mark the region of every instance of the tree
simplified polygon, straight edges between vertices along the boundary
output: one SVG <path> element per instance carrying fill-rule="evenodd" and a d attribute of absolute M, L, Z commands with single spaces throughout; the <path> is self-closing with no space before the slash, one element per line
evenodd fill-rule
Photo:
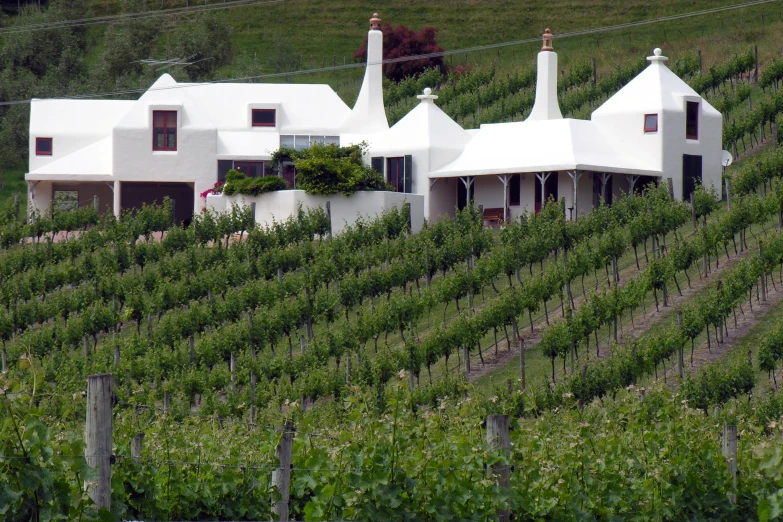
<path fill-rule="evenodd" d="M 394 28 L 389 23 L 382 23 L 381 29 L 384 34 L 383 60 L 426 54 L 444 52 L 443 48 L 438 45 L 436 39 L 438 29 L 433 27 L 424 27 L 418 34 L 406 26 L 400 25 Z M 443 63 L 442 56 L 398 62 L 384 65 L 384 72 L 387 78 L 396 82 L 410 76 L 415 76 L 431 68 L 441 67 Z M 367 38 L 365 38 L 364 43 L 353 57 L 358 61 L 366 60 L 367 50 Z"/>
<path fill-rule="evenodd" d="M 218 68 L 231 62 L 233 55 L 233 51 L 229 36 L 229 29 L 221 20 L 211 16 L 201 16 L 195 21 L 188 23 L 181 22 L 177 24 L 173 40 L 176 44 L 172 51 L 173 55 L 193 64 L 184 68 L 190 81 L 201 81 L 211 79 Z"/>

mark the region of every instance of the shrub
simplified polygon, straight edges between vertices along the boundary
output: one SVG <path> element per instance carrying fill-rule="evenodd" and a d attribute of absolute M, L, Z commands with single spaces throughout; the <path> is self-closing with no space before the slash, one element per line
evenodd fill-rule
<path fill-rule="evenodd" d="M 288 188 L 286 182 L 281 178 L 277 176 L 268 176 L 257 178 L 248 178 L 242 173 L 235 170 L 230 170 L 226 176 L 226 183 L 224 186 L 223 193 L 228 196 L 237 194 L 251 196 L 255 196 L 265 193 L 280 190 L 284 190 Z"/>
<path fill-rule="evenodd" d="M 273 158 L 273 162 L 277 162 L 280 157 L 287 157 L 293 160 L 297 172 L 296 182 L 297 188 L 305 190 L 308 194 L 321 195 L 327 195 L 339 193 L 349 196 L 357 191 L 391 190 L 390 186 L 384 182 L 382 175 L 362 162 L 362 157 L 367 144 L 363 144 L 346 147 L 338 147 L 333 145 L 315 144 L 304 150 L 282 149 L 276 152 Z"/>
<path fill-rule="evenodd" d="M 400 25 L 394 28 L 389 23 L 382 23 L 381 29 L 384 34 L 383 59 L 392 59 L 415 55 L 443 52 L 443 48 L 438 45 L 436 39 L 438 28 L 430 27 L 425 27 L 418 34 L 406 26 Z M 429 68 L 441 67 L 443 63 L 442 55 L 430 58 L 386 64 L 383 66 L 385 75 L 388 79 L 396 82 L 408 77 L 420 74 Z M 358 61 L 366 60 L 367 53 L 367 37 L 358 51 L 354 54 L 354 58 Z"/>

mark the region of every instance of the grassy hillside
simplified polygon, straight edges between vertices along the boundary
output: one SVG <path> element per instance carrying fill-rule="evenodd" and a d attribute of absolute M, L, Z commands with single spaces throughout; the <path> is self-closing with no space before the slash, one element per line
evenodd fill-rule
<path fill-rule="evenodd" d="M 223 76 L 270 73 L 348 63 L 366 35 L 368 20 L 373 12 L 378 12 L 385 22 L 407 25 L 416 31 L 428 25 L 437 27 L 439 44 L 449 50 L 537 37 L 545 27 L 551 27 L 555 35 L 738 4 L 735 0 L 704 0 L 697 3 L 681 0 L 638 0 L 623 2 L 612 0 L 553 0 L 549 2 L 498 0 L 445 0 L 390 2 L 303 0 L 286 0 L 276 4 L 247 6 L 217 12 L 230 28 L 235 54 L 234 64 L 222 68 Z M 600 72 L 628 59 L 646 55 L 657 45 L 673 56 L 688 50 L 702 50 L 705 65 L 720 61 L 740 47 L 759 43 L 762 60 L 778 53 L 783 26 L 781 5 L 775 3 L 595 35 L 575 37 L 554 41 L 563 67 L 576 60 L 595 57 Z M 497 63 L 502 70 L 531 65 L 539 44 L 527 44 L 449 57 L 449 63 Z M 355 94 L 350 81 L 361 76 L 361 70 L 293 76 L 287 81 L 331 83 L 350 102 Z M 186 6 L 184 0 L 164 0 L 165 8 Z M 105 13 L 107 2 L 95 0 L 95 15 Z M 119 1 L 108 2 L 111 11 L 117 10 Z M 95 30 L 99 46 L 101 28 Z M 177 23 L 187 21 L 182 15 Z"/>

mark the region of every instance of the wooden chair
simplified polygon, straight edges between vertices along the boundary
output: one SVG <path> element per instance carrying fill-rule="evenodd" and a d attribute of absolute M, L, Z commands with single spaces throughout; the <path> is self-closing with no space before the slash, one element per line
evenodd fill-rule
<path fill-rule="evenodd" d="M 483 220 L 491 224 L 493 223 L 499 226 L 503 223 L 504 213 L 504 208 L 484 208 L 483 213 Z"/>

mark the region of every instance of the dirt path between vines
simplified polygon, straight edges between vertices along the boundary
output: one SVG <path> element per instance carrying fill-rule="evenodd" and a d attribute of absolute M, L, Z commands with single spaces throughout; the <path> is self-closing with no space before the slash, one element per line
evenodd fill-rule
<path fill-rule="evenodd" d="M 692 363 L 687 345 L 684 352 L 685 366 L 685 371 L 692 373 L 708 364 L 715 362 L 727 355 L 772 308 L 783 299 L 783 283 L 779 280 L 775 282 L 775 287 L 769 279 L 767 285 L 767 297 L 765 301 L 760 299 L 761 295 L 760 289 L 758 294 L 759 298 L 758 302 L 755 288 L 753 292 L 752 312 L 747 299 L 741 303 L 740 308 L 736 313 L 736 326 L 734 322 L 734 316 L 730 316 L 727 322 L 728 336 L 724 329 L 724 343 L 717 343 L 715 329 L 711 328 L 709 347 L 706 339 L 694 347 Z M 677 385 L 678 370 L 675 362 L 667 370 L 667 382 L 675 389 Z M 757 353 L 752 355 L 757 357 Z"/>
<path fill-rule="evenodd" d="M 719 268 L 712 265 L 707 278 L 692 279 L 690 288 L 683 273 L 677 276 L 683 296 L 680 296 L 673 281 L 667 285 L 668 293 L 668 307 L 663 307 L 663 295 L 659 292 L 659 311 L 656 311 L 654 303 L 647 305 L 646 310 L 633 317 L 633 327 L 630 320 L 618 329 L 618 346 L 622 346 L 630 340 L 638 339 L 653 326 L 663 321 L 676 312 L 678 305 L 686 301 L 719 278 L 724 271 L 734 266 L 749 254 L 750 249 L 733 255 L 729 259 L 721 258 Z M 519 358 L 520 350 L 519 346 L 512 346 L 509 351 L 504 332 L 500 331 L 498 337 L 498 354 L 492 348 L 484 355 L 485 365 L 471 358 L 471 365 L 476 368 L 470 372 L 469 381 L 473 382 Z M 534 332 L 530 333 L 529 322 L 526 329 L 520 324 L 520 334 L 524 341 L 526 350 L 537 348 L 542 331 L 547 327 L 545 320 L 534 323 Z M 620 272 L 620 286 L 639 273 L 634 263 L 624 271 Z M 599 359 L 604 359 L 611 354 L 611 343 L 607 343 L 605 334 L 600 340 Z M 556 316 L 550 310 L 550 322 L 563 319 L 559 305 L 555 310 Z M 577 309 L 584 300 L 584 295 L 573 299 Z M 590 342 L 591 359 L 595 358 L 595 342 Z M 780 283 L 778 292 L 783 293 Z M 770 293 L 767 303 L 773 297 Z"/>

